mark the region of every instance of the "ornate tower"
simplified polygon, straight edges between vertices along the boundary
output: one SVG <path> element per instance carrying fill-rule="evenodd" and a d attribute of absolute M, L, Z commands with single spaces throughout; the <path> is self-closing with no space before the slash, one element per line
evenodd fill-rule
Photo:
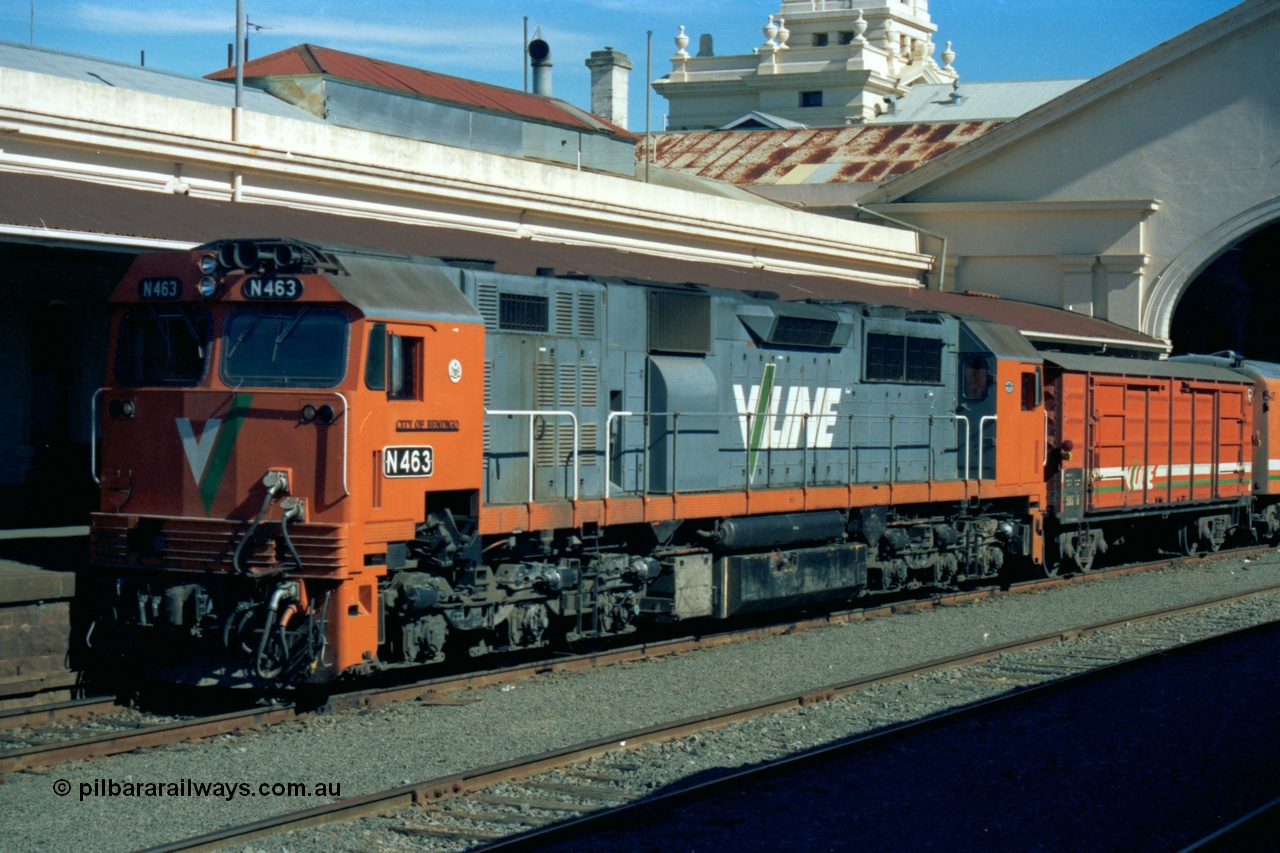
<path fill-rule="evenodd" d="M 689 39 L 682 26 L 669 75 L 653 83 L 655 90 L 668 99 L 670 130 L 717 128 L 752 111 L 811 126 L 855 124 L 867 121 L 892 108 L 892 103 L 917 82 L 951 83 L 958 79 L 949 42 L 941 66 L 933 59 L 935 27 L 928 14 L 928 0 L 782 0 L 780 9 L 762 26 L 763 42 L 752 54 L 717 57 L 703 51 L 692 57 L 686 49 Z"/>

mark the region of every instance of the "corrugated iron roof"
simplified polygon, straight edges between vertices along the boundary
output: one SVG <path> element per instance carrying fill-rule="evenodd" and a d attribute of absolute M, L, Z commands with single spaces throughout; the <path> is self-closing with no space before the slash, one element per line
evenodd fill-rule
<path fill-rule="evenodd" d="M 898 99 L 894 111 L 877 117 L 870 124 L 898 124 L 923 122 L 1009 121 L 1053 99 L 1085 82 L 1088 78 L 1043 80 L 983 82 L 960 82 L 956 85 L 917 83 L 904 95 Z"/>
<path fill-rule="evenodd" d="M 166 97 L 178 98 L 231 109 L 234 105 L 234 89 L 224 83 L 192 77 L 162 70 L 56 50 L 0 40 L 0 68 L 7 68 Z M 318 118 L 301 109 L 260 91 L 252 90 L 244 92 L 244 107 L 249 111 L 317 123 Z"/>
<path fill-rule="evenodd" d="M 535 120 L 631 138 L 638 138 L 627 130 L 554 98 L 524 92 L 310 44 L 301 44 L 276 53 L 254 59 L 245 63 L 245 78 L 285 77 L 322 74 L 392 90 L 481 109 L 516 115 Z M 233 66 L 207 75 L 207 79 L 222 80 L 235 79 L 235 70 Z"/>
<path fill-rule="evenodd" d="M 999 126 L 1003 122 L 991 121 L 924 123 L 738 132 L 713 131 L 663 134 L 657 138 L 654 162 L 664 167 L 737 184 L 778 185 L 879 182 L 904 173 Z"/>
<path fill-rule="evenodd" d="M 592 246 L 567 245 L 496 236 L 457 228 L 424 226 L 304 211 L 272 205 L 212 200 L 128 189 L 78 180 L 0 172 L 0 224 L 95 234 L 120 235 L 201 243 L 221 238 L 283 236 L 318 242 L 368 246 L 406 254 L 493 259 L 499 271 L 532 275 L 540 267 L 596 275 L 681 283 L 688 282 L 748 291 L 775 291 L 784 299 L 831 299 L 943 312 L 989 320 L 1018 328 L 1033 336 L 1115 342 L 1149 349 L 1162 347 L 1162 342 L 1125 327 L 1060 309 L 985 296 L 858 283 L 830 277 L 795 275 L 772 270 L 729 266 Z"/>

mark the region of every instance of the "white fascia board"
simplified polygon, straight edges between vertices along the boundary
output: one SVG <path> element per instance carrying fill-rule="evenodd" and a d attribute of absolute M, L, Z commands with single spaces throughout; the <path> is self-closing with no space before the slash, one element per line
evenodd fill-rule
<path fill-rule="evenodd" d="M 603 245 L 618 245 L 619 234 L 662 255 L 704 241 L 714 243 L 711 251 L 754 264 L 761 258 L 809 256 L 778 267 L 859 280 L 877 279 L 911 287 L 932 259 L 919 253 L 915 236 L 876 225 L 844 222 L 775 205 L 703 195 L 631 180 L 376 133 L 252 113 L 245 115 L 239 144 L 211 130 L 230 124 L 230 110 L 140 93 L 113 92 L 100 117 L 91 117 L 84 84 L 34 74 L 13 88 L 8 74 L 0 88 L 0 123 L 23 143 L 0 147 L 0 169 L 73 178 L 150 191 L 174 192 L 174 164 L 185 167 L 180 187 L 194 196 L 229 200 L 235 173 L 240 173 L 243 200 L 370 217 L 387 216 L 387 202 L 402 207 L 407 222 L 445 214 L 452 224 L 509 231 L 509 220 L 536 215 L 556 224 L 555 230 Z M 75 116 L 50 113 L 47 104 L 61 104 L 61 88 L 78 98 Z M 470 217 L 447 213 L 461 209 L 475 212 Z M 203 128 L 207 135 L 192 134 L 191 127 Z M 207 177 L 227 174 L 226 183 Z"/>

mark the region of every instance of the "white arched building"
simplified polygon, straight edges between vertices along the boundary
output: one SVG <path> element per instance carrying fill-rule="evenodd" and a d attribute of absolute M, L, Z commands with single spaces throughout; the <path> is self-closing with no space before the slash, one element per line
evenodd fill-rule
<path fill-rule="evenodd" d="M 1274 0 L 1249 0 L 957 149 L 935 159 L 863 196 L 862 203 L 948 236 L 954 287 L 984 290 L 1105 318 L 1156 337 L 1167 338 L 1177 302 L 1199 272 L 1225 250 L 1280 218 L 1280 70 L 1276 63 L 1276 46 L 1280 41 L 1280 4 Z"/>
<path fill-rule="evenodd" d="M 729 113 L 744 106 L 729 95 L 736 88 L 744 99 L 767 91 L 778 105 L 825 78 L 829 87 L 894 83 L 905 91 L 890 113 L 822 117 L 819 111 L 767 109 L 762 101 L 751 109 L 770 114 L 736 126 L 755 130 L 670 133 L 656 140 L 655 161 L 672 168 L 727 180 L 779 201 L 841 218 L 892 217 L 944 238 L 931 241 L 938 266 L 927 279 L 929 288 L 981 292 L 1070 310 L 1168 340 L 1178 301 L 1208 264 L 1244 239 L 1280 221 L 1280 66 L 1280 1 L 1249 0 L 1095 78 L 1083 80 L 936 85 L 942 75 L 954 75 L 948 51 L 941 67 L 931 62 L 933 24 L 923 0 L 786 0 L 774 20 L 785 19 L 790 49 L 760 47 L 754 72 L 728 72 L 729 58 L 675 56 L 672 73 L 653 86 L 671 99 L 672 128 L 693 120 L 699 93 L 718 92 Z M 847 45 L 812 45 L 812 21 L 869 22 Z M 883 57 L 892 73 L 868 74 L 855 68 L 859 57 Z M 911 25 L 916 42 L 884 37 L 885 27 L 904 35 Z M 777 73 L 764 73 L 777 60 Z"/>

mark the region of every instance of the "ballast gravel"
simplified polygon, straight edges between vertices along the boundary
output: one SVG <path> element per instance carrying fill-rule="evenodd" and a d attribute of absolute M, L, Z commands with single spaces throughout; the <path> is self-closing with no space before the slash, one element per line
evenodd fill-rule
<path fill-rule="evenodd" d="M 1280 551 L 1251 558 L 1229 557 L 1205 560 L 1191 568 L 1170 569 L 805 631 L 664 658 L 471 691 L 462 705 L 401 704 L 360 712 L 320 715 L 261 731 L 11 774 L 0 785 L 0 817 L 6 851 L 136 850 L 303 808 L 470 769 L 659 723 L 823 686 L 987 646 L 1144 611 L 1280 583 Z M 370 850 L 387 847 L 386 835 L 362 821 L 347 826 L 319 828 L 231 849 L 270 851 Z M 823 730 L 833 725 L 816 707 L 799 728 L 760 721 L 759 740 L 774 754 L 824 741 Z M 671 782 L 661 765 L 697 761 L 687 745 L 663 744 L 639 750 L 632 760 L 644 772 L 651 765 L 654 788 Z M 893 697 L 868 698 L 843 706 L 873 719 L 912 691 L 901 687 Z M 272 796 L 291 782 L 322 790 L 320 796 Z M 404 849 L 430 845 L 405 837 Z"/>

